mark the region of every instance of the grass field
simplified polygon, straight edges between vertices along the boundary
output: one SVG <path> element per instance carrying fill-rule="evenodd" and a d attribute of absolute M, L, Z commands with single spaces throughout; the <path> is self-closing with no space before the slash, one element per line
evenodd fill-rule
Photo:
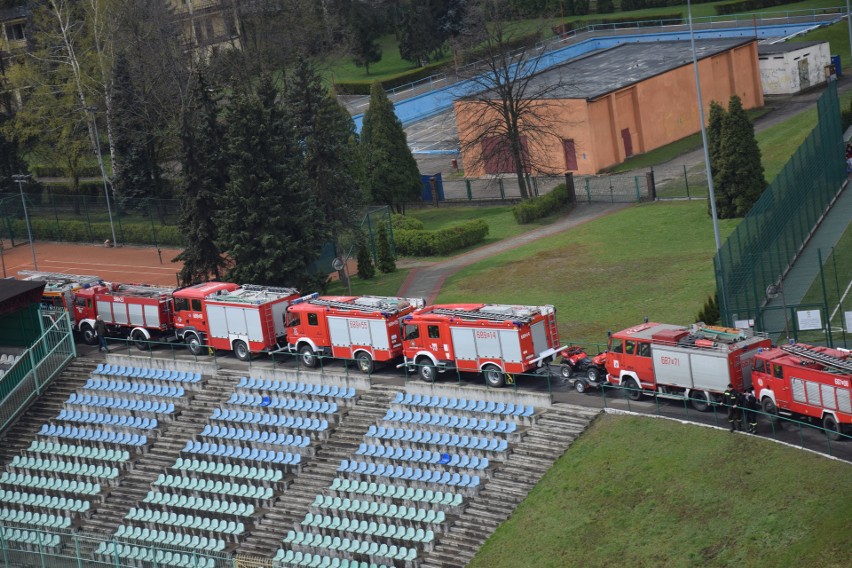
<path fill-rule="evenodd" d="M 374 278 L 370 280 L 362 280 L 355 276 L 352 277 L 351 287 L 353 295 L 365 295 L 396 296 L 398 291 L 402 284 L 408 276 L 409 270 L 398 270 L 389 274 L 383 274 L 377 270 Z M 330 295 L 348 295 L 348 290 L 340 281 L 335 281 L 330 284 L 326 292 Z"/>
<path fill-rule="evenodd" d="M 755 438 L 649 418 L 603 416 L 559 459 L 507 521 L 500 526 L 470 563 L 469 568 L 632 566 L 643 567 L 750 566 L 849 566 L 852 486 L 841 481 L 850 477 L 850 465 Z"/>
<path fill-rule="evenodd" d="M 571 230 L 498 255 L 464 269 L 446 281 L 438 298 L 438 302 L 458 302 L 476 298 L 480 301 L 508 303 L 554 304 L 559 312 L 560 335 L 566 341 L 605 341 L 605 330 L 622 328 L 640 322 L 644 316 L 663 322 L 691 322 L 708 295 L 715 289 L 712 259 L 714 248 L 713 232 L 705 201 L 645 204 L 638 205 Z M 733 230 L 737 220 L 724 220 L 720 222 L 723 239 Z"/>

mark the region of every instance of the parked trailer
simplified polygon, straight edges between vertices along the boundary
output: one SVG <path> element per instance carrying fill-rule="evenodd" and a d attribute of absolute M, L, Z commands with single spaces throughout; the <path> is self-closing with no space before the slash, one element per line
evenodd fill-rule
<path fill-rule="evenodd" d="M 749 331 L 696 324 L 688 327 L 648 322 L 610 335 L 609 346 L 606 362 L 607 378 L 610 383 L 626 387 L 631 400 L 638 400 L 646 393 L 665 398 L 689 398 L 693 407 L 700 411 L 708 410 L 710 402 L 719 402 L 729 383 L 740 391 L 751 385 L 752 362 L 759 348 L 769 348 L 771 344 L 769 337 L 757 336 Z"/>
<path fill-rule="evenodd" d="M 175 322 L 178 337 L 186 342 L 192 354 L 200 355 L 206 346 L 215 349 L 232 350 L 239 360 L 249 360 L 252 353 L 268 352 L 277 350 L 286 344 L 286 310 L 292 301 L 299 297 L 298 291 L 291 288 L 281 288 L 252 285 L 237 286 L 218 283 L 206 283 L 176 291 L 174 295 L 175 301 Z"/>
<path fill-rule="evenodd" d="M 850 430 L 852 423 L 852 359 L 847 351 L 799 343 L 761 351 L 755 357 L 752 377 L 756 393 L 766 413 L 791 417 L 818 420 L 834 439 L 839 439 L 841 434 Z"/>
<path fill-rule="evenodd" d="M 402 318 L 424 305 L 423 299 L 371 296 L 320 296 L 313 294 L 294 301 L 288 309 L 289 322 L 287 330 L 287 339 L 290 350 L 299 353 L 302 364 L 311 368 L 317 365 L 319 355 L 330 355 L 337 358 L 355 359 L 360 370 L 368 374 L 373 372 L 376 363 L 386 363 L 402 356 Z"/>
<path fill-rule="evenodd" d="M 474 304 L 431 305 L 416 311 L 404 319 L 404 363 L 411 371 L 419 373 L 422 380 L 432 383 L 436 372 L 444 372 L 451 369 L 470 372 L 481 372 L 489 386 L 498 387 L 514 381 L 513 374 L 526 373 L 551 360 L 564 346 L 560 347 L 554 307 L 550 305 L 540 306 L 526 306 Z"/>
<path fill-rule="evenodd" d="M 95 276 L 24 270 L 18 272 L 18 279 L 28 281 L 45 281 L 45 286 L 42 297 L 42 304 L 52 307 L 61 307 L 70 312 L 74 309 L 74 293 L 81 289 L 99 284 L 102 280 Z"/>
<path fill-rule="evenodd" d="M 96 317 L 100 316 L 106 325 L 108 332 L 112 335 L 132 339 L 140 350 L 146 350 L 149 341 L 160 339 L 171 333 L 174 328 L 172 294 L 174 289 L 140 284 L 127 284 L 109 283 L 80 289 L 75 292 L 73 313 L 75 329 L 79 330 L 86 344 L 93 345 L 97 343 L 97 338 L 94 330 Z"/>

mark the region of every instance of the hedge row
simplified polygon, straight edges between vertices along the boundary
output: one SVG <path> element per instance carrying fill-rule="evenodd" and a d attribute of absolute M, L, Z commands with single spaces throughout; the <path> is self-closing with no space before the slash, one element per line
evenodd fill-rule
<path fill-rule="evenodd" d="M 380 81 L 382 87 L 386 90 L 394 88 L 421 80 L 429 77 L 438 73 L 449 64 L 445 62 L 439 62 L 430 64 Z M 335 92 L 339 95 L 369 95 L 373 80 L 364 80 L 362 81 L 342 81 L 334 83 Z"/>
<path fill-rule="evenodd" d="M 714 8 L 718 15 L 727 15 L 750 11 L 792 3 L 798 0 L 740 0 L 740 1 L 716 5 Z"/>
<path fill-rule="evenodd" d="M 565 208 L 569 206 L 567 187 L 565 184 L 560 184 L 550 192 L 542 196 L 520 202 L 513 207 L 513 214 L 518 224 L 526 224 L 549 215 Z"/>
<path fill-rule="evenodd" d="M 488 235 L 488 225 L 484 220 L 476 219 L 451 227 L 436 231 L 416 230 L 408 230 L 404 229 L 394 230 L 394 237 L 397 253 L 406 256 L 420 256 L 445 255 L 455 251 L 481 242 Z"/>
<path fill-rule="evenodd" d="M 394 231 L 401 230 L 424 230 L 424 225 L 422 221 L 414 217 L 398 214 L 393 214 L 392 219 L 392 227 Z"/>
<path fill-rule="evenodd" d="M 112 240 L 112 231 L 109 223 L 88 223 L 81 221 L 38 219 L 31 219 L 31 225 L 34 239 L 52 241 L 99 243 L 108 239 Z M 152 225 L 145 223 L 128 223 L 120 225 L 116 224 L 116 233 L 120 243 L 171 246 L 182 246 L 181 235 L 177 226 L 156 226 L 156 243 L 152 229 Z M 25 237 L 27 233 L 27 228 L 24 220 L 15 220 L 11 222 L 14 234 Z"/>
<path fill-rule="evenodd" d="M 67 178 L 67 172 L 62 168 L 54 166 L 40 165 L 35 166 L 31 166 L 31 173 L 36 177 L 52 177 Z M 81 168 L 78 175 L 81 177 L 101 177 L 101 171 L 98 164 L 90 166 L 85 166 Z"/>
<path fill-rule="evenodd" d="M 667 24 L 680 23 L 684 22 L 682 13 L 670 13 L 668 14 L 659 14 L 651 16 L 644 16 L 640 17 L 632 16 L 628 16 L 616 18 L 611 18 L 591 19 L 581 22 L 588 26 L 613 25 L 616 27 L 633 27 L 628 24 L 638 24 L 638 27 L 656 25 L 661 21 L 666 21 Z M 619 26 L 619 24 L 624 24 L 624 26 Z"/>

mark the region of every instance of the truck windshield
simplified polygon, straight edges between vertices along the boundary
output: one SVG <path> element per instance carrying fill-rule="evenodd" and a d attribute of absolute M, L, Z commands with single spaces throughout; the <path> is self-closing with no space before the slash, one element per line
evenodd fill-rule
<path fill-rule="evenodd" d="M 174 298 L 174 308 L 176 312 L 181 311 L 185 311 L 189 310 L 189 303 L 188 299 L 184 298 Z"/>
<path fill-rule="evenodd" d="M 623 351 L 622 339 L 611 339 L 610 351 L 616 353 L 622 353 Z"/>
<path fill-rule="evenodd" d="M 409 325 L 405 325 L 404 332 L 404 336 L 406 340 L 411 340 L 419 338 L 419 326 L 413 325 L 407 324 Z"/>

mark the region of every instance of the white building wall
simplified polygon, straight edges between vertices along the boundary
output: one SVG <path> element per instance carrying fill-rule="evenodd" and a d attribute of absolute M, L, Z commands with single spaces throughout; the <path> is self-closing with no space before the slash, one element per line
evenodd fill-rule
<path fill-rule="evenodd" d="M 820 44 L 805 47 L 784 53 L 779 53 L 759 56 L 760 74 L 764 95 L 792 94 L 821 84 L 826 81 L 825 68 L 831 63 L 830 58 L 829 44 L 825 42 Z"/>

